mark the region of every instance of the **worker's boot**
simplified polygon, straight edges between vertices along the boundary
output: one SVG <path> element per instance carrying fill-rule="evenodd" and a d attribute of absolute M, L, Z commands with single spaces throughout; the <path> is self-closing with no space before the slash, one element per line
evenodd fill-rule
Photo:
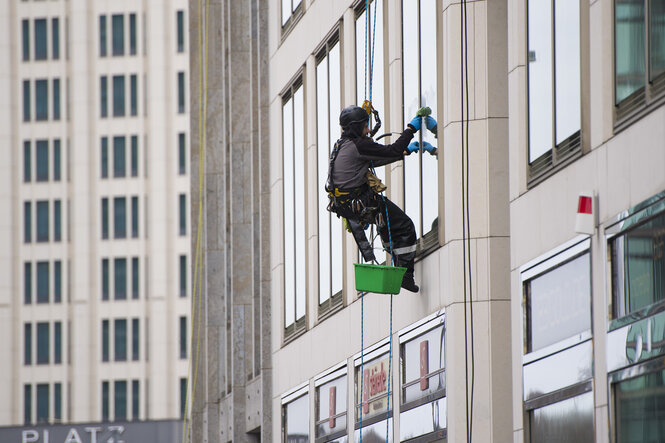
<path fill-rule="evenodd" d="M 401 287 L 411 292 L 415 293 L 419 292 L 419 286 L 415 283 L 413 271 L 407 271 L 404 275 L 401 285 Z"/>

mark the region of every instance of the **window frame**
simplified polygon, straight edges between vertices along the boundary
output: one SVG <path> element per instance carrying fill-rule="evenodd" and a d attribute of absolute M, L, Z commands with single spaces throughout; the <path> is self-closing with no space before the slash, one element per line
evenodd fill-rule
<path fill-rule="evenodd" d="M 300 0 L 294 9 L 293 2 L 298 0 L 280 0 L 280 9 L 279 18 L 281 34 L 281 40 L 284 41 L 291 31 L 303 16 L 305 11 L 304 0 Z M 283 3 L 284 1 L 291 3 L 291 12 L 288 19 L 284 22 L 283 13 Z"/>
<path fill-rule="evenodd" d="M 348 422 L 348 371 L 346 361 L 337 365 L 325 373 L 316 377 L 314 381 L 314 434 L 313 436 L 315 443 L 322 443 L 334 440 L 347 435 Z M 331 417 L 320 419 L 321 415 L 320 406 L 320 389 L 324 386 L 340 379 L 344 379 L 344 385 L 347 389 L 347 394 L 344 399 L 345 410 L 341 412 L 337 412 Z M 342 417 L 346 420 L 347 426 L 338 431 L 318 436 L 318 426 L 327 422 L 331 419 L 341 419 Z M 337 396 L 337 392 L 334 394 Z"/>
<path fill-rule="evenodd" d="M 307 381 L 289 391 L 281 396 L 280 406 L 281 414 L 281 432 L 280 441 L 287 442 L 288 429 L 287 424 L 288 416 L 287 411 L 288 405 L 305 397 L 307 398 L 308 407 L 307 410 L 309 415 L 310 410 L 309 405 L 310 400 L 309 395 L 310 395 L 309 388 L 309 382 Z M 309 435 L 309 429 L 310 417 L 307 418 L 308 428 L 308 439 L 311 439 L 311 435 Z"/>
<path fill-rule="evenodd" d="M 358 411 L 362 408 L 365 401 L 358 402 L 358 395 L 362 396 L 361 389 L 361 381 L 358 379 L 361 367 L 367 368 L 369 363 L 379 361 L 390 358 L 389 347 L 390 343 L 388 338 L 382 340 L 378 343 L 364 350 L 364 354 L 361 359 L 361 352 L 353 356 L 353 369 L 354 373 L 353 378 L 353 420 L 352 429 L 354 432 L 358 431 L 360 423 Z M 393 361 L 390 377 L 385 380 L 388 382 L 387 393 L 376 396 L 367 400 L 369 404 L 390 396 L 390 410 L 380 412 L 366 419 L 366 413 L 363 412 L 362 424 L 363 429 L 377 423 L 383 422 L 387 419 L 394 423 L 395 403 L 395 387 L 393 381 L 395 373 L 398 369 L 395 364 L 397 353 L 393 351 L 392 355 Z M 388 369 L 386 366 L 385 371 L 387 376 Z M 391 431 L 394 424 L 390 423 Z M 366 387 L 363 380 L 363 390 Z"/>

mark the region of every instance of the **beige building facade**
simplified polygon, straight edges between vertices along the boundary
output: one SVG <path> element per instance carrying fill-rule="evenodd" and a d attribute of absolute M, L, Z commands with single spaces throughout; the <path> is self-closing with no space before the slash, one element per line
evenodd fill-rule
<path fill-rule="evenodd" d="M 178 420 L 183 412 L 187 385 L 190 313 L 189 116 L 188 11 L 186 1 L 26 1 L 4 1 L 0 7 L 2 116 L 1 221 L 0 352 L 0 393 L 6 400 L 0 408 L 0 426 L 46 426 L 61 423 L 120 423 L 131 421 Z"/>

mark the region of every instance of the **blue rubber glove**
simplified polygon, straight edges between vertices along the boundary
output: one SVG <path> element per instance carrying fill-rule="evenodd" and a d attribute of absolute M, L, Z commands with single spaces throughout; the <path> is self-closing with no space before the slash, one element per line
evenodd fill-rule
<path fill-rule="evenodd" d="M 416 116 L 409 122 L 408 126 L 411 126 L 414 130 L 414 132 L 416 132 L 421 129 L 422 123 L 422 118 L 418 116 Z"/>
<path fill-rule="evenodd" d="M 435 155 L 437 150 L 435 146 L 426 141 L 423 141 L 423 145 L 422 148 L 423 150 L 428 152 L 433 155 Z"/>
<path fill-rule="evenodd" d="M 407 146 L 406 150 L 407 150 L 409 154 L 416 152 L 417 152 L 420 150 L 420 146 L 418 141 L 414 141 Z"/>
<path fill-rule="evenodd" d="M 436 134 L 437 130 L 437 122 L 434 118 L 429 115 L 425 117 L 425 124 L 427 129 Z"/>

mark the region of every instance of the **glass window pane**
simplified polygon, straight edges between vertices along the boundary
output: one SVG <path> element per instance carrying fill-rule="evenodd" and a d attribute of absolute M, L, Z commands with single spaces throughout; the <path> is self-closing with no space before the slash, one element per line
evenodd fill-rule
<path fill-rule="evenodd" d="M 318 387 L 317 394 L 316 423 L 316 438 L 345 430 L 346 430 L 347 416 L 334 417 L 347 411 L 347 377 L 345 375 Z M 322 424 L 317 422 L 323 421 Z"/>
<path fill-rule="evenodd" d="M 665 401 L 665 371 L 660 371 L 643 375 L 617 383 L 614 387 L 616 416 L 616 439 L 617 443 L 631 442 L 653 442 L 665 440 L 665 423 L 663 416 Z"/>
<path fill-rule="evenodd" d="M 62 262 L 57 259 L 54 263 L 54 302 L 59 304 L 62 300 Z"/>
<path fill-rule="evenodd" d="M 528 309 L 529 321 L 529 351 L 537 350 L 590 329 L 591 323 L 590 303 L 591 293 L 591 281 L 590 254 L 586 253 L 581 256 L 565 263 L 529 281 Z"/>
<path fill-rule="evenodd" d="M 386 425 L 386 419 L 368 426 L 363 426 L 362 431 L 362 436 L 364 441 L 373 442 L 380 442 L 393 443 L 393 421 L 391 418 Z M 360 441 L 360 429 L 356 429 L 354 432 L 354 441 L 356 442 Z"/>
<path fill-rule="evenodd" d="M 581 122 L 581 109 L 580 86 L 581 79 L 580 68 L 580 9 L 579 0 L 558 0 L 554 3 L 555 25 L 555 62 L 556 128 L 556 144 L 558 145 L 580 130 Z"/>
<path fill-rule="evenodd" d="M 180 352 L 180 358 L 183 359 L 187 358 L 187 320 L 185 316 L 181 316 L 179 322 Z"/>
<path fill-rule="evenodd" d="M 180 381 L 180 417 L 181 419 L 185 417 L 186 406 L 187 400 L 187 378 L 181 378 Z"/>
<path fill-rule="evenodd" d="M 138 137 L 135 135 L 131 137 L 131 173 L 132 177 L 138 177 Z"/>
<path fill-rule="evenodd" d="M 127 260 L 124 258 L 115 258 L 114 261 L 114 299 L 119 300 L 125 300 L 127 297 Z"/>
<path fill-rule="evenodd" d="M 132 420 L 138 420 L 139 418 L 140 392 L 139 385 L 139 380 L 133 380 L 132 383 Z"/>
<path fill-rule="evenodd" d="M 650 81 L 652 81 L 657 77 L 665 72 L 665 0 L 650 0 L 650 52 L 649 56 L 650 62 Z"/>
<path fill-rule="evenodd" d="M 291 1 L 293 0 L 281 0 L 282 9 L 282 26 L 284 26 L 290 17 L 291 13 Z"/>
<path fill-rule="evenodd" d="M 109 386 L 109 382 L 105 380 L 102 384 L 102 421 L 109 421 L 109 413 L 110 409 L 109 404 L 110 399 Z"/>
<path fill-rule="evenodd" d="M 24 265 L 24 303 L 29 305 L 32 301 L 32 264 L 29 262 L 25 262 Z"/>
<path fill-rule="evenodd" d="M 181 255 L 180 258 L 180 297 L 187 297 L 187 259 L 186 255 Z"/>
<path fill-rule="evenodd" d="M 129 39 L 130 50 L 130 55 L 135 55 L 137 51 L 136 46 L 136 14 L 132 12 L 129 16 L 129 30 L 130 34 Z"/>
<path fill-rule="evenodd" d="M 178 142 L 179 149 L 178 156 L 179 160 L 178 165 L 179 163 L 179 174 L 183 176 L 186 172 L 186 152 L 185 137 L 185 133 L 179 133 L 179 144 Z"/>
<path fill-rule="evenodd" d="M 125 77 L 121 75 L 119 76 L 113 76 L 113 113 L 114 117 L 121 117 L 125 116 Z"/>
<path fill-rule="evenodd" d="M 61 181 L 61 143 L 60 139 L 54 139 L 53 142 L 53 181 Z"/>
<path fill-rule="evenodd" d="M 58 364 L 62 363 L 62 323 L 58 321 L 54 323 L 54 364 Z"/>
<path fill-rule="evenodd" d="M 112 15 L 112 54 L 115 56 L 124 55 L 124 15 Z"/>
<path fill-rule="evenodd" d="M 417 437 L 435 432 L 439 432 L 447 428 L 447 398 L 444 397 L 437 400 L 409 410 L 400 414 L 400 441 L 405 441 Z"/>
<path fill-rule="evenodd" d="M 118 239 L 122 238 L 126 238 L 126 197 L 114 197 L 114 238 Z"/>
<path fill-rule="evenodd" d="M 49 418 L 49 384 L 37 384 L 37 420 L 36 418 L 37 423 L 47 423 Z"/>
<path fill-rule="evenodd" d="M 32 240 L 32 205 L 29 201 L 24 203 L 24 242 L 29 244 Z"/>
<path fill-rule="evenodd" d="M 34 21 L 35 35 L 35 60 L 47 60 L 47 40 L 46 23 L 46 19 L 37 19 Z"/>
<path fill-rule="evenodd" d="M 325 188 L 328 175 L 329 145 L 329 125 L 330 119 L 329 114 L 328 96 L 336 91 L 329 91 L 328 78 L 328 63 L 329 57 L 325 57 L 316 67 L 317 101 L 317 136 L 318 148 L 317 152 L 318 160 L 318 185 L 317 189 L 321 190 Z M 330 222 L 331 214 L 327 211 L 328 199 L 326 192 L 318 192 L 318 248 L 319 270 L 319 304 L 323 303 L 331 297 L 331 272 L 330 268 L 332 259 L 331 254 Z"/>
<path fill-rule="evenodd" d="M 24 182 L 31 182 L 31 165 L 32 167 L 31 160 L 31 141 L 24 141 L 24 154 L 23 158 L 24 164 Z"/>
<path fill-rule="evenodd" d="M 110 279 L 109 260 L 107 259 L 102 259 L 102 300 L 109 300 L 109 283 Z"/>
<path fill-rule="evenodd" d="M 32 420 L 32 386 L 29 384 L 24 384 L 24 424 L 31 424 Z"/>
<path fill-rule="evenodd" d="M 284 287 L 285 301 L 284 305 L 285 313 L 285 328 L 295 322 L 295 260 L 293 244 L 295 240 L 294 223 L 294 184 L 293 145 L 293 100 L 289 99 L 283 106 L 282 114 L 283 124 L 282 132 L 283 138 L 283 169 L 284 221 Z"/>
<path fill-rule="evenodd" d="M 24 365 L 32 365 L 32 323 L 25 323 L 24 326 Z"/>
<path fill-rule="evenodd" d="M 49 323 L 41 322 L 37 324 L 37 364 L 49 364 L 49 342 L 50 338 L 49 329 Z"/>
<path fill-rule="evenodd" d="M 594 442 L 594 415 L 593 392 L 584 394 L 534 410 L 530 413 L 531 433 L 531 441 L 536 442 Z"/>
<path fill-rule="evenodd" d="M 651 305 L 665 298 L 665 262 L 662 251 L 662 231 L 665 227 L 665 213 L 661 213 L 647 222 L 632 228 L 627 232 L 615 238 L 612 242 L 612 257 L 613 277 L 617 277 L 613 284 L 613 292 L 618 316 L 623 316 Z"/>
<path fill-rule="evenodd" d="M 179 72 L 178 75 L 178 113 L 185 113 L 185 85 L 184 72 Z"/>
<path fill-rule="evenodd" d="M 179 199 L 179 234 L 182 236 L 186 235 L 186 230 L 187 232 L 186 225 L 187 215 L 186 198 L 186 194 L 180 194 Z"/>
<path fill-rule="evenodd" d="M 37 274 L 37 303 L 49 303 L 49 285 L 50 277 L 49 262 L 44 261 L 42 262 L 37 262 L 36 268 Z"/>
<path fill-rule="evenodd" d="M 420 43 L 418 39 L 418 9 L 413 2 L 403 1 L 402 6 L 403 63 L 404 126 L 415 116 L 420 107 L 419 84 L 420 77 L 419 70 L 420 63 L 418 57 Z M 404 158 L 404 187 L 410 191 L 405 193 L 405 211 L 412 219 L 416 228 L 416 237 L 422 237 L 421 204 L 420 155 L 411 155 Z"/>
<path fill-rule="evenodd" d="M 52 58 L 55 60 L 59 59 L 59 51 L 60 47 L 59 40 L 59 18 L 53 18 L 52 21 Z"/>
<path fill-rule="evenodd" d="M 404 388 L 402 402 L 408 403 L 433 394 L 439 393 L 445 389 L 446 385 L 445 373 L 441 372 L 433 376 L 429 375 L 444 368 L 445 362 L 444 337 L 445 328 L 441 325 L 411 340 L 403 345 L 403 367 L 402 382 L 406 384 L 417 380 L 421 382 Z"/>
<path fill-rule="evenodd" d="M 100 115 L 103 119 L 108 116 L 108 80 L 107 76 L 100 76 Z"/>
<path fill-rule="evenodd" d="M 631 0 L 615 0 L 615 85 L 616 89 L 615 94 L 616 104 L 620 103 L 631 94 L 645 86 L 645 13 L 644 2 Z"/>
<path fill-rule="evenodd" d="M 29 24 L 29 20 L 23 18 L 22 23 L 22 60 L 27 62 L 30 58 L 30 37 Z"/>
<path fill-rule="evenodd" d="M 304 395 L 292 401 L 284 406 L 284 429 L 285 435 L 284 441 L 292 442 L 301 442 L 308 441 L 309 437 L 309 395 Z"/>
<path fill-rule="evenodd" d="M 54 241 L 57 242 L 61 241 L 61 231 L 62 233 L 61 227 L 62 223 L 61 222 L 61 200 L 55 200 L 54 203 Z"/>
<path fill-rule="evenodd" d="M 177 13 L 177 52 L 184 52 L 184 11 L 180 9 Z"/>
<path fill-rule="evenodd" d="M 100 15 L 99 20 L 100 53 L 100 57 L 105 57 L 107 54 L 107 20 L 106 22 L 107 17 L 104 15 Z"/>
<path fill-rule="evenodd" d="M 305 252 L 305 170 L 304 159 L 305 155 L 304 136 L 304 128 L 305 124 L 304 115 L 304 106 L 303 87 L 299 87 L 294 94 L 294 181 L 295 202 L 299 202 L 295 206 L 295 221 L 294 225 L 296 236 L 295 241 L 296 275 L 296 321 L 305 316 L 305 304 L 306 296 L 305 277 L 306 273 Z"/>
<path fill-rule="evenodd" d="M 357 423 L 362 412 L 363 419 L 386 414 L 388 403 L 388 392 L 391 393 L 390 405 L 392 411 L 393 400 L 392 391 L 392 383 L 388 376 L 389 368 L 389 355 L 386 353 L 370 361 L 365 361 L 361 380 L 360 366 L 355 368 L 355 406 L 355 419 Z"/>
<path fill-rule="evenodd" d="M 48 84 L 47 80 L 36 80 L 35 83 L 36 112 L 36 121 L 44 121 L 48 119 Z"/>
<path fill-rule="evenodd" d="M 114 319 L 114 361 L 127 361 L 127 321 L 124 319 Z"/>
<path fill-rule="evenodd" d="M 139 299 L 139 260 L 137 256 L 132 259 L 132 299 Z"/>
<path fill-rule="evenodd" d="M 102 233 L 102 239 L 109 239 L 109 215 L 108 198 L 102 198 L 101 203 L 101 223 L 102 225 L 101 229 Z"/>
<path fill-rule="evenodd" d="M 132 238 L 138 238 L 139 217 L 138 210 L 139 212 L 138 197 L 131 197 L 132 215 L 132 219 L 131 226 L 132 234 Z"/>
<path fill-rule="evenodd" d="M 48 201 L 36 201 L 37 229 L 36 237 L 37 242 L 49 242 L 49 205 Z"/>
<path fill-rule="evenodd" d="M 140 339 L 140 335 L 139 318 L 134 318 L 136 319 L 132 319 L 132 361 L 139 361 L 139 355 L 140 351 L 139 347 Z"/>
<path fill-rule="evenodd" d="M 125 143 L 126 141 L 124 136 L 113 136 L 113 145 L 114 159 L 113 163 L 114 177 L 118 178 L 126 176 L 126 161 L 125 163 L 126 154 Z"/>
<path fill-rule="evenodd" d="M 62 383 L 54 383 L 54 420 L 58 421 L 62 420 Z"/>
<path fill-rule="evenodd" d="M 341 110 L 341 89 L 340 43 L 336 43 L 330 50 L 328 58 L 329 94 L 329 148 L 329 153 L 340 135 L 339 118 L 339 114 Z M 344 231 L 341 218 L 335 217 L 328 213 L 330 218 L 331 246 L 330 258 L 331 264 L 331 295 L 339 293 L 342 289 L 343 258 L 342 254 L 343 234 Z M 327 178 L 327 168 L 325 172 Z M 325 193 L 323 195 L 325 199 Z"/>
<path fill-rule="evenodd" d="M 540 0 L 528 0 L 528 81 L 529 103 L 529 164 L 552 149 L 553 137 L 553 98 L 552 65 L 553 61 L 552 46 L 552 18 L 551 3 Z"/>
<path fill-rule="evenodd" d="M 48 140 L 37 140 L 36 145 L 36 181 L 41 182 L 48 181 L 49 177 L 49 165 Z"/>
<path fill-rule="evenodd" d="M 114 381 L 114 417 L 116 421 L 127 420 L 127 382 L 123 380 L 121 381 Z"/>
<path fill-rule="evenodd" d="M 135 116 L 137 115 L 137 75 L 133 73 L 130 77 L 130 115 Z"/>
<path fill-rule="evenodd" d="M 109 343 L 110 337 L 109 324 L 110 326 L 109 320 L 102 320 L 102 362 L 109 362 L 109 348 L 110 350 Z"/>
<path fill-rule="evenodd" d="M 23 83 L 23 121 L 26 122 L 30 121 L 31 117 L 31 107 L 30 80 L 24 80 Z"/>
<path fill-rule="evenodd" d="M 101 137 L 101 150 L 100 155 L 101 159 L 101 178 L 108 178 L 108 137 Z"/>

